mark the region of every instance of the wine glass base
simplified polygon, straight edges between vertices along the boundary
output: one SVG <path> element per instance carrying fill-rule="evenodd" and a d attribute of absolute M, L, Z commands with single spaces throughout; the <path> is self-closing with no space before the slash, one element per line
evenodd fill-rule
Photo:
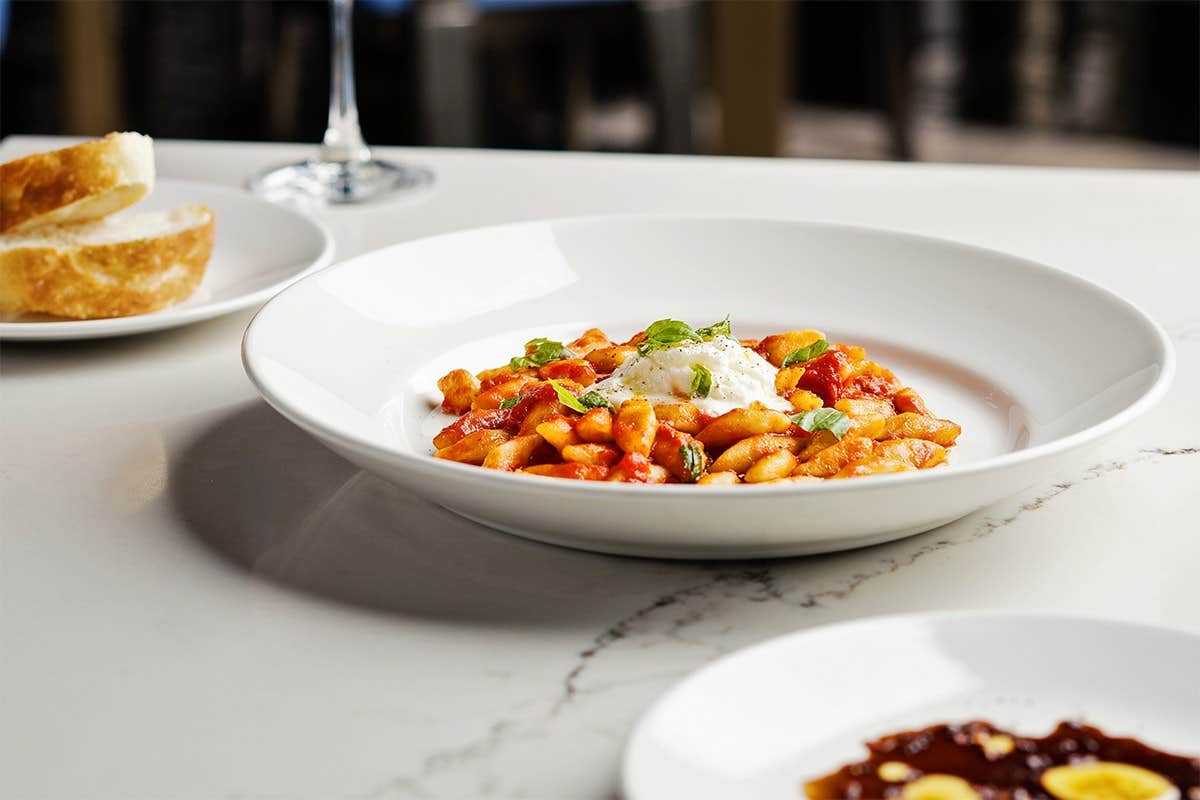
<path fill-rule="evenodd" d="M 372 159 L 367 161 L 327 162 L 313 160 L 267 169 L 249 179 L 248 188 L 270 200 L 283 201 L 317 201 L 330 204 L 365 203 L 386 200 L 400 195 L 416 193 L 429 188 L 433 181 L 433 174 L 423 167 L 402 165 Z"/>

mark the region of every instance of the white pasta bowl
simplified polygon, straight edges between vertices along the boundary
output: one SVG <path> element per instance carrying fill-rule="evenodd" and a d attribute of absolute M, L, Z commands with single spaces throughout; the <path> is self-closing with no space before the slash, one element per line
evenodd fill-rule
<path fill-rule="evenodd" d="M 602 217 L 517 224 L 464 231 L 384 248 L 319 272 L 289 287 L 264 307 L 247 329 L 242 354 L 249 376 L 271 406 L 345 458 L 450 510 L 504 531 L 552 543 L 611 553 L 680 558 L 742 558 L 827 552 L 896 539 L 946 523 L 1054 474 L 1071 452 L 1107 436 L 1151 407 L 1167 390 L 1174 371 L 1174 353 L 1164 332 L 1142 312 L 1113 293 L 1065 272 L 1005 254 L 945 241 L 860 228 L 781 221 L 717 218 Z M 437 410 L 436 379 L 455 367 L 477 371 L 504 363 L 530 338 L 544 336 L 565 341 L 596 325 L 620 341 L 657 318 L 672 317 L 702 326 L 729 314 L 735 335 L 749 338 L 806 326 L 824 331 L 830 340 L 856 344 L 922 394 L 934 413 L 962 424 L 963 432 L 946 465 L 918 472 L 785 486 L 634 485 L 534 477 L 434 459 L 431 438 L 448 420 Z"/>

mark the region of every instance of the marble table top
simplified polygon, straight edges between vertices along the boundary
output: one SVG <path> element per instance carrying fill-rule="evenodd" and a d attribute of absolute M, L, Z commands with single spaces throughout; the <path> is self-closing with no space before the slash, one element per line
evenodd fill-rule
<path fill-rule="evenodd" d="M 0 796 L 24 800 L 387 800 L 391 798 L 540 798 L 592 800 L 618 797 L 621 747 L 638 716 L 669 684 L 724 653 L 785 632 L 868 615 L 946 608 L 1044 609 L 1155 623 L 1200 632 L 1200 247 L 1200 173 L 1184 173 L 391 149 L 384 156 L 423 162 L 437 173 L 437 190 L 421 202 L 323 211 L 341 258 L 421 235 L 503 221 L 604 212 L 726 213 L 857 223 L 962 240 L 1057 265 L 1120 292 L 1164 324 L 1179 351 L 1179 376 L 1164 403 L 1052 480 L 932 532 L 871 549 L 804 559 L 726 563 L 669 562 L 608 557 L 534 544 L 469 523 L 355 469 L 265 407 L 242 373 L 238 345 L 250 311 L 164 333 L 86 342 L 4 343 L 0 352 L 0 663 Z M 234 184 L 265 164 L 306 156 L 306 146 L 162 141 L 158 148 L 159 175 Z M 0 145 L 0 161 L 64 141 L 17 136 Z"/>

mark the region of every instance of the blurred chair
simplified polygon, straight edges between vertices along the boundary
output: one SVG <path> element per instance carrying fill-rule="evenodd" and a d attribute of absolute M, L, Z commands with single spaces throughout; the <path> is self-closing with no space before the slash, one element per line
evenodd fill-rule
<path fill-rule="evenodd" d="M 802 3 L 789 0 L 719 0 L 712 4 L 715 54 L 715 86 L 721 111 L 717 150 L 726 155 L 773 156 L 794 148 L 794 142 L 806 137 L 804 105 L 861 109 L 877 116 L 883 142 L 879 155 L 904 161 L 912 157 L 913 56 L 916 14 L 929 5 L 892 0 L 849 3 Z M 815 136 L 819 139 L 829 127 L 818 124 Z"/>
<path fill-rule="evenodd" d="M 121 128 L 123 103 L 120 81 L 121 62 L 117 34 L 118 9 L 113 3 L 91 2 L 70 2 L 59 6 L 63 78 L 63 117 L 69 132 L 87 135 L 98 135 Z"/>
<path fill-rule="evenodd" d="M 480 94 L 476 73 L 475 48 L 477 9 L 466 0 L 421 0 L 416 11 L 418 70 L 422 115 L 427 143 L 440 146 L 477 146 L 480 142 L 479 110 Z"/>
<path fill-rule="evenodd" d="M 752 156 L 772 156 L 779 154 L 785 112 L 791 100 L 790 75 L 792 70 L 794 33 L 791 23 L 792 5 L 786 0 L 718 0 L 714 5 L 715 86 L 721 110 L 719 153 L 727 155 Z"/>
<path fill-rule="evenodd" d="M 692 106 L 697 89 L 699 52 L 699 4 L 693 0 L 641 0 L 639 7 L 646 24 L 650 64 L 652 68 L 660 150 L 670 153 L 692 153 L 695 149 Z"/>
<path fill-rule="evenodd" d="M 531 35 L 532 18 L 524 17 L 525 25 L 518 24 L 506 12 L 618 3 L 626 0 L 416 0 L 417 31 L 423 115 L 429 144 L 452 146 L 477 146 L 481 143 L 480 117 L 481 99 L 478 52 L 483 37 L 516 41 Z M 647 26 L 646 44 L 654 87 L 653 96 L 659 149 L 668 152 L 691 152 L 693 148 L 692 107 L 696 84 L 698 3 L 694 0 L 640 0 L 638 5 Z M 567 48 L 568 91 L 567 105 L 568 129 L 572 118 L 579 115 L 590 94 L 586 60 L 580 56 L 582 33 L 568 27 L 557 32 L 573 38 Z"/>

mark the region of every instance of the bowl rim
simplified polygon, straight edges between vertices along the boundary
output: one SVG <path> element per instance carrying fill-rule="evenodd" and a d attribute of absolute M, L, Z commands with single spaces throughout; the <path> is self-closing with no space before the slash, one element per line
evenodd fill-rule
<path fill-rule="evenodd" d="M 241 353 L 244 371 L 266 402 L 290 421 L 313 434 L 425 474 L 441 474 L 462 480 L 532 488 L 559 493 L 616 493 L 630 497 L 686 496 L 691 499 L 724 499 L 732 497 L 792 496 L 811 493 L 827 494 L 954 480 L 1023 465 L 1083 447 L 1121 428 L 1156 405 L 1169 390 L 1177 369 L 1174 345 L 1161 325 L 1137 305 L 1102 285 L 1072 272 L 999 250 L 943 238 L 870 226 L 780 217 L 720 214 L 630 214 L 564 216 L 470 227 L 412 239 L 371 250 L 310 273 L 286 287 L 255 313 L 242 336 Z M 1034 273 L 1062 281 L 1098 295 L 1119 306 L 1145 326 L 1156 347 L 1160 370 L 1153 383 L 1127 407 L 1080 431 L 1033 446 L 984 459 L 966 465 L 885 475 L 857 477 L 853 480 L 773 485 L 709 486 L 700 491 L 690 484 L 641 484 L 575 480 L 510 473 L 403 452 L 358 435 L 342 431 L 306 413 L 271 388 L 269 380 L 254 366 L 253 339 L 271 310 L 302 285 L 340 270 L 356 268 L 357 263 L 412 244 L 451 238 L 464 234 L 564 224 L 640 222 L 692 223 L 716 221 L 786 226 L 895 239 L 1006 260 Z"/>

